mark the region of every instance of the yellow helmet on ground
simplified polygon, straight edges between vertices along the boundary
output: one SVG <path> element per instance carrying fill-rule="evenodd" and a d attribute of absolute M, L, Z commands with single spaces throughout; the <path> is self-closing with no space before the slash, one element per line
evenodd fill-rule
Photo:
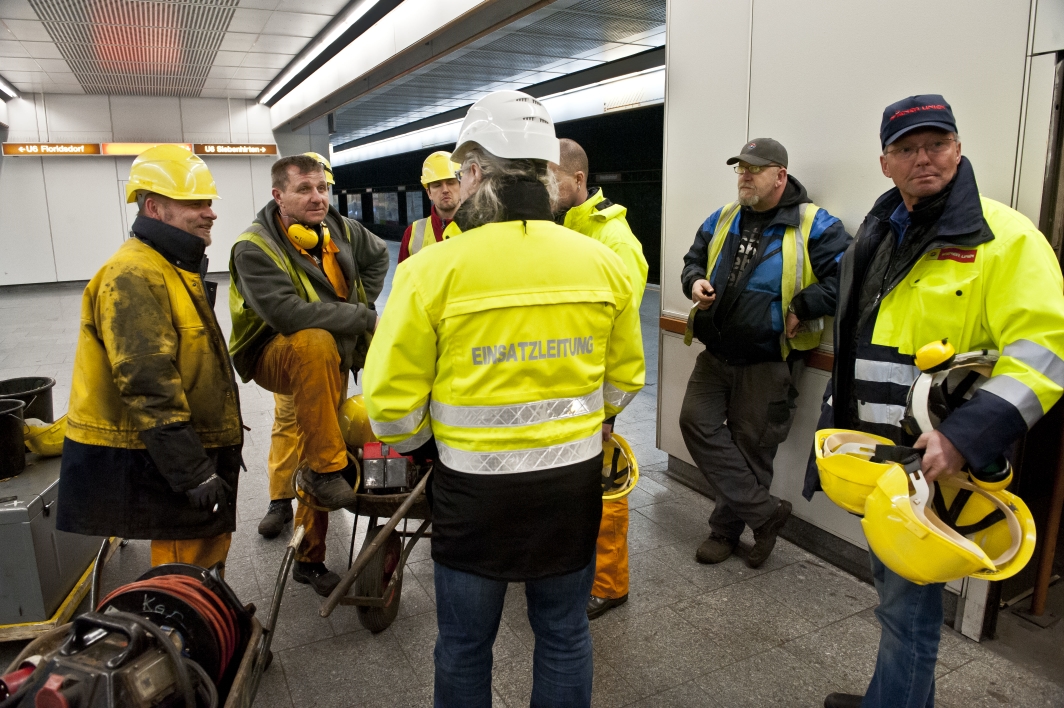
<path fill-rule="evenodd" d="M 177 145 L 164 144 L 147 149 L 134 160 L 126 188 L 127 203 L 135 202 L 139 191 L 153 192 L 177 200 L 213 200 L 219 198 L 214 179 L 204 161 L 187 149 Z"/>
<path fill-rule="evenodd" d="M 989 491 L 972 484 L 964 475 L 940 479 L 938 487 L 942 500 L 933 502 L 934 492 L 919 469 L 909 474 L 895 464 L 879 478 L 875 490 L 868 496 L 862 525 L 870 548 L 882 562 L 894 572 L 917 584 L 944 583 L 970 576 L 999 581 L 1015 574 L 1026 565 L 1034 551 L 1035 527 L 1029 510 L 1018 497 L 1003 491 Z"/>
<path fill-rule="evenodd" d="M 43 456 L 60 456 L 62 452 L 66 429 L 66 416 L 64 415 L 53 423 L 49 423 L 33 418 L 24 420 L 24 443 L 31 452 Z"/>
<path fill-rule="evenodd" d="M 330 161 L 317 152 L 309 151 L 302 154 L 309 157 L 310 157 L 320 163 L 325 174 L 327 184 L 331 185 L 335 184 L 334 177 Z"/>
<path fill-rule="evenodd" d="M 429 155 L 424 162 L 421 180 L 422 185 L 427 188 L 432 182 L 454 179 L 456 179 L 458 171 L 461 167 L 459 164 L 455 163 L 450 160 L 450 153 L 443 151 L 438 151 Z"/>
<path fill-rule="evenodd" d="M 350 447 L 360 447 L 368 442 L 376 442 L 377 440 L 371 429 L 369 418 L 362 393 L 347 399 L 340 407 L 338 411 L 338 419 L 341 432 L 346 444 Z"/>
<path fill-rule="evenodd" d="M 873 462 L 877 445 L 894 445 L 888 438 L 851 430 L 835 429 L 823 429 L 815 433 L 815 457 L 822 489 L 831 501 L 850 513 L 864 515 L 866 498 L 873 491 L 880 476 L 897 463 L 891 462 Z"/>
<path fill-rule="evenodd" d="M 610 439 L 603 444 L 604 451 L 602 474 L 603 501 L 614 501 L 624 498 L 635 488 L 639 478 L 638 464 L 635 454 L 625 439 L 617 433 L 612 433 Z"/>

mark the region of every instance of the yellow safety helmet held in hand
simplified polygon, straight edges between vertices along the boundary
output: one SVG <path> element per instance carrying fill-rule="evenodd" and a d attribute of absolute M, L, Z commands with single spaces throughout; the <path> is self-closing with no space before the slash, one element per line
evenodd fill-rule
<path fill-rule="evenodd" d="M 602 444 L 604 453 L 602 473 L 603 501 L 614 501 L 624 498 L 635 488 L 639 478 L 638 464 L 635 454 L 625 439 L 616 433 L 612 433 L 610 439 Z"/>
<path fill-rule="evenodd" d="M 185 148 L 177 145 L 158 145 L 142 152 L 133 162 L 126 190 L 127 203 L 136 202 L 138 191 L 153 192 L 177 200 L 210 200 L 219 199 L 214 179 L 204 161 Z"/>
<path fill-rule="evenodd" d="M 450 153 L 443 151 L 438 151 L 429 155 L 424 162 L 421 179 L 421 184 L 426 188 L 434 182 L 453 179 L 457 179 L 457 174 L 462 166 L 450 160 Z"/>
<path fill-rule="evenodd" d="M 302 154 L 309 157 L 310 157 L 320 163 L 324 171 L 327 184 L 334 185 L 335 183 L 334 177 L 330 162 L 325 157 L 318 153 L 310 151 Z"/>
<path fill-rule="evenodd" d="M 1023 501 L 1004 491 L 993 492 L 982 489 L 960 476 L 939 479 L 938 485 L 944 498 L 936 504 L 933 500 L 936 491 L 928 485 L 920 469 L 908 474 L 901 466 L 894 465 L 879 478 L 875 490 L 868 496 L 862 525 L 870 548 L 883 563 L 897 574 L 917 584 L 944 583 L 972 575 L 990 580 L 1001 580 L 1015 574 L 1025 566 L 1034 551 L 1035 533 L 1033 518 Z M 963 505 L 955 518 L 952 507 L 944 505 L 947 499 Z M 942 516 L 934 510 L 935 506 L 944 510 Z"/>
<path fill-rule="evenodd" d="M 49 423 L 33 418 L 24 420 L 24 443 L 31 452 L 46 457 L 59 456 L 62 452 L 66 429 L 66 416 L 64 415 L 53 423 Z"/>
<path fill-rule="evenodd" d="M 838 429 L 822 429 L 815 433 L 815 457 L 822 489 L 831 501 L 848 512 L 863 516 L 867 497 L 873 491 L 880 476 L 897 463 L 871 461 L 875 454 L 877 445 L 894 445 L 890 439 L 857 431 Z"/>
<path fill-rule="evenodd" d="M 377 440 L 371 429 L 369 418 L 362 393 L 347 399 L 340 407 L 338 411 L 338 419 L 341 432 L 346 444 L 350 447 L 360 447 L 368 442 L 376 442 Z"/>

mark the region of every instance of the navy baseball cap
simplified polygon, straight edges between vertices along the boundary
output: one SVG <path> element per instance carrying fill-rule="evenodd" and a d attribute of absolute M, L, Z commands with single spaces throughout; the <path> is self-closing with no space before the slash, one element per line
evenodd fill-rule
<path fill-rule="evenodd" d="M 911 96 L 888 106 L 883 113 L 880 132 L 882 147 L 887 147 L 903 135 L 913 130 L 921 128 L 936 128 L 957 134 L 956 122 L 951 108 L 942 95 L 928 94 Z"/>

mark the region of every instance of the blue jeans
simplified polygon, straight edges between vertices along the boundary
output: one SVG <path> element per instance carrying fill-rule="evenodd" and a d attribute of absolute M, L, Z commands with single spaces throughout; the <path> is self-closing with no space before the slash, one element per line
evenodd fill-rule
<path fill-rule="evenodd" d="M 880 603 L 875 612 L 882 629 L 875 671 L 861 708 L 934 708 L 935 681 L 934 675 L 943 618 L 943 584 L 918 585 L 894 573 L 870 552 L 872 572 Z"/>
<path fill-rule="evenodd" d="M 492 649 L 501 619 L 507 582 L 488 579 L 435 563 L 434 567 L 439 635 L 434 650 L 435 666 L 434 704 L 436 708 L 478 708 L 491 706 Z M 525 582 L 528 617 L 536 639 L 533 662 L 532 708 L 545 707 L 559 708 L 591 706 L 593 668 L 592 645 L 586 608 L 594 576 L 595 560 L 576 573 Z"/>

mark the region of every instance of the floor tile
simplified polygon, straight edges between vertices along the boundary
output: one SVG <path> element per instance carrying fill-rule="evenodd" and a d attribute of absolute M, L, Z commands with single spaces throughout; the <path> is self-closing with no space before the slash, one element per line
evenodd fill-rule
<path fill-rule="evenodd" d="M 730 708 L 765 708 L 779 706 L 790 708 L 822 708 L 825 696 L 840 689 L 837 684 L 818 670 L 780 648 L 776 648 L 697 679 L 696 683 L 713 696 L 720 705 Z"/>

